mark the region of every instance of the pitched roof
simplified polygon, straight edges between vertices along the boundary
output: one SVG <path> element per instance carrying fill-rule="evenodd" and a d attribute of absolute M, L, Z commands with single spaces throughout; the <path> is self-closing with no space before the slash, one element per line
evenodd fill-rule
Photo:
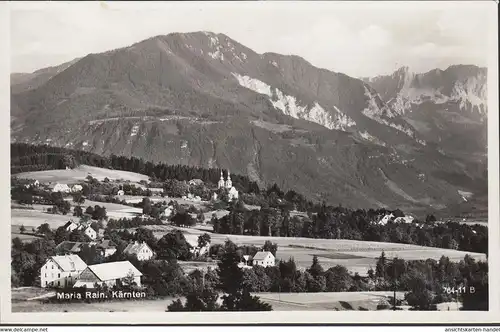
<path fill-rule="evenodd" d="M 92 265 L 88 266 L 89 269 L 102 281 L 112 280 L 126 277 L 132 270 L 134 277 L 142 276 L 142 273 L 132 264 L 128 261 L 117 261 L 119 262 L 114 262 Z"/>
<path fill-rule="evenodd" d="M 69 221 L 62 227 L 66 228 L 72 224 L 77 224 L 72 221 Z"/>
<path fill-rule="evenodd" d="M 253 260 L 262 260 L 264 259 L 270 254 L 274 257 L 271 252 L 267 251 L 259 251 L 261 252 L 257 252 L 253 258 Z"/>
<path fill-rule="evenodd" d="M 60 256 L 52 256 L 51 259 L 64 271 L 71 271 L 84 270 L 87 266 L 85 262 L 77 255 L 62 255 Z"/>
<path fill-rule="evenodd" d="M 96 244 L 97 248 L 104 249 L 116 248 L 116 244 L 111 240 L 107 239 L 106 240 L 102 240 Z"/>
<path fill-rule="evenodd" d="M 87 243 L 81 242 L 63 241 L 56 247 L 57 250 L 61 250 L 75 253 L 81 251 L 81 247 Z"/>
<path fill-rule="evenodd" d="M 125 248 L 123 252 L 127 254 L 138 254 L 141 249 L 145 246 L 149 248 L 151 250 L 147 244 L 143 242 L 141 243 L 136 242 L 132 242 Z"/>

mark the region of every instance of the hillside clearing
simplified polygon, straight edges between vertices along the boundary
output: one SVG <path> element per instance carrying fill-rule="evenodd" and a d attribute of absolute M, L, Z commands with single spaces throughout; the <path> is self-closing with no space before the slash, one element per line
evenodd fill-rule
<path fill-rule="evenodd" d="M 138 183 L 141 181 L 145 181 L 149 182 L 149 177 L 141 174 L 125 171 L 115 170 L 83 165 L 76 167 L 78 168 L 67 170 L 51 170 L 20 173 L 15 175 L 16 177 L 37 180 L 43 183 L 54 182 L 70 184 L 85 180 L 88 175 L 90 175 L 100 181 L 104 180 L 106 177 L 111 180 L 120 180 Z"/>

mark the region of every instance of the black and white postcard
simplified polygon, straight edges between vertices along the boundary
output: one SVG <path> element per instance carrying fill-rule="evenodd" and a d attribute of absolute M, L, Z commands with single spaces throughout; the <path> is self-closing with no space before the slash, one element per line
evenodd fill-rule
<path fill-rule="evenodd" d="M 2 2 L 2 58 L 6 64 L 2 85 L 4 180 L 2 237 L 3 272 L 1 302 L 3 322 L 83 323 L 182 323 L 491 322 L 499 317 L 498 74 L 497 5 L 494 1 L 454 2 L 378 2 L 253 1 L 242 2 Z"/>

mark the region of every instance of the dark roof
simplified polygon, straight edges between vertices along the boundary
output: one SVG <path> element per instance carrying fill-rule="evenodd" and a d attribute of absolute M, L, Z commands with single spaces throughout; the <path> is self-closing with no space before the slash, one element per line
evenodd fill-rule
<path fill-rule="evenodd" d="M 260 251 L 262 252 L 257 252 L 253 258 L 253 260 L 262 260 L 264 259 L 270 254 L 274 257 L 269 251 Z"/>
<path fill-rule="evenodd" d="M 57 250 L 68 252 L 76 253 L 81 251 L 81 247 L 87 243 L 81 242 L 63 241 L 56 247 L 56 251 Z"/>
<path fill-rule="evenodd" d="M 101 249 L 105 249 L 116 248 L 116 244 L 111 240 L 107 239 L 103 239 L 105 240 L 101 240 L 97 245 L 97 248 Z"/>
<path fill-rule="evenodd" d="M 65 223 L 63 227 L 66 228 L 74 222 L 72 221 L 68 221 L 66 224 Z"/>

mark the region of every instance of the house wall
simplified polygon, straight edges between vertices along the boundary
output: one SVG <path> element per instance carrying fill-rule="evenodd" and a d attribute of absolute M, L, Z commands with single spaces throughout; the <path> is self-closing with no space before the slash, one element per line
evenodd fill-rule
<path fill-rule="evenodd" d="M 153 257 L 153 253 L 151 249 L 149 249 L 149 247 L 144 246 L 136 255 L 138 260 L 142 261 L 151 259 Z"/>
<path fill-rule="evenodd" d="M 62 288 L 66 286 L 70 286 L 74 284 L 82 271 L 62 271 L 54 261 L 50 260 L 40 269 L 40 279 L 41 287 L 44 288 L 52 287 L 57 288 Z"/>
<path fill-rule="evenodd" d="M 275 264 L 275 258 L 270 255 L 269 255 L 262 260 L 254 260 L 253 263 L 255 265 L 259 265 L 265 267 L 270 266 L 274 266 Z"/>
<path fill-rule="evenodd" d="M 97 236 L 97 234 L 93 228 L 89 227 L 85 230 L 85 234 L 93 240 L 95 240 Z"/>
<path fill-rule="evenodd" d="M 80 275 L 78 279 L 83 282 L 89 282 L 93 284 L 96 283 L 102 283 L 89 268 L 86 268 Z"/>
<path fill-rule="evenodd" d="M 79 228 L 77 227 L 79 226 L 74 223 L 70 224 L 69 226 L 67 226 L 66 230 L 70 232 L 72 232 L 74 229 Z"/>
<path fill-rule="evenodd" d="M 116 248 L 111 248 L 109 249 L 105 249 L 104 252 L 104 257 L 108 257 L 114 254 L 117 250 Z"/>

